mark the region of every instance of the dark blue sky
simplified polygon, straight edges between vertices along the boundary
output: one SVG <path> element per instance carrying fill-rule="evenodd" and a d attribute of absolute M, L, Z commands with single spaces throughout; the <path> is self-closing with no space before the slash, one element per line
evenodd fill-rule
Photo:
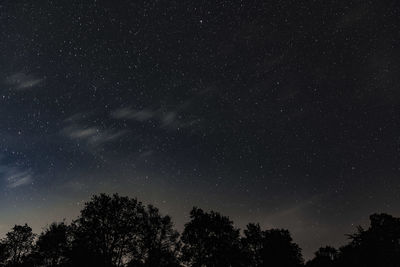
<path fill-rule="evenodd" d="M 140 1 L 70 1 L 39 1 L 2 1 L 0 7 L 0 233 L 5 233 L 13 223 L 30 223 L 36 231 L 54 220 L 72 219 L 92 194 L 102 192 L 126 194 L 155 205 L 173 217 L 177 227 L 181 230 L 193 205 L 216 210 L 228 215 L 242 228 L 247 222 L 259 222 L 265 227 L 289 228 L 307 258 L 321 245 L 341 245 L 346 239 L 344 234 L 353 232 L 357 224 L 364 224 L 372 212 L 388 212 L 398 216 L 400 211 L 399 149 L 400 53 L 399 9 L 395 1 L 312 1 L 306 4 L 301 1 Z"/>

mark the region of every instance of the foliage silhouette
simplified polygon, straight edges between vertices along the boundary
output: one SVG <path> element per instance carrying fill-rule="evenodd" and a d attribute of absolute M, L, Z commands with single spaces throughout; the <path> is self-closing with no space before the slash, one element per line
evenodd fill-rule
<path fill-rule="evenodd" d="M 335 248 L 328 246 L 324 247 L 322 247 L 316 252 L 315 253 L 315 257 L 306 264 L 306 267 L 331 267 L 336 266 L 337 262 L 338 255 L 338 251 Z"/>
<path fill-rule="evenodd" d="M 122 266 L 129 259 L 138 257 L 140 253 L 139 248 L 144 225 L 145 210 L 143 205 L 137 200 L 126 197 L 122 197 L 116 194 L 109 196 L 105 194 L 101 194 L 97 196 L 93 196 L 90 202 L 86 203 L 78 219 L 73 222 L 72 229 L 74 240 L 72 249 L 74 258 L 79 260 L 72 263 L 76 265 L 81 264 L 83 259 L 84 264 L 95 261 L 98 266 Z"/>
<path fill-rule="evenodd" d="M 265 266 L 284 267 L 381 267 L 400 267 L 400 219 L 387 214 L 374 214 L 370 216 L 370 226 L 366 230 L 359 226 L 354 234 L 349 235 L 349 243 L 338 250 L 329 246 L 320 248 L 315 254 L 314 258 L 304 264 L 299 246 L 293 242 L 289 231 L 281 229 L 262 230 L 259 224 L 248 224 L 242 235 L 229 218 L 213 211 L 207 212 L 195 207 L 190 213 L 190 221 L 185 225 L 181 238 L 173 226 L 171 218 L 160 214 L 159 210 L 151 205 L 145 206 L 135 198 L 122 197 L 117 194 L 111 195 L 102 194 L 93 196 L 85 205 L 77 219 L 69 225 L 64 222 L 51 224 L 36 237 L 28 225 L 15 225 L 0 242 L 0 266 L 9 267 L 81 267 L 177 267 L 181 266 L 206 267 L 234 267 L 238 266 L 257 267 Z"/>
<path fill-rule="evenodd" d="M 122 197 L 116 194 L 110 196 L 103 194 L 93 197 L 91 201 L 87 203 L 83 209 L 79 218 L 75 220 L 72 226 L 73 239 L 72 246 L 72 264 L 75 266 L 86 266 L 95 262 L 97 266 L 177 266 L 178 236 L 178 232 L 173 229 L 173 225 L 169 216 L 161 216 L 158 210 L 152 206 L 145 208 L 141 202 L 134 198 Z"/>
<path fill-rule="evenodd" d="M 198 208 L 193 208 L 190 214 L 191 221 L 186 224 L 181 239 L 184 244 L 182 250 L 182 260 L 191 266 L 217 266 L 221 267 L 230 266 L 241 266 L 242 262 L 239 229 L 234 228 L 232 221 L 216 212 L 207 213 Z"/>
<path fill-rule="evenodd" d="M 374 214 L 370 216 L 370 226 L 366 231 L 362 227 L 358 227 L 358 231 L 353 235 L 349 235 L 351 242 L 342 248 L 339 257 L 339 266 L 361 266 L 365 267 L 376 266 L 384 266 L 389 267 L 400 266 L 400 218 L 395 218 L 387 214 Z"/>
<path fill-rule="evenodd" d="M 63 222 L 61 223 L 52 223 L 44 232 L 40 234 L 36 243 L 35 252 L 33 256 L 36 262 L 42 266 L 54 267 L 55 266 L 68 266 L 70 253 L 70 227 Z"/>
<path fill-rule="evenodd" d="M 249 259 L 248 266 L 253 266 L 257 267 L 261 266 L 292 267 L 302 266 L 303 262 L 301 250 L 297 244 L 293 243 L 289 231 L 281 229 L 274 229 L 262 231 L 259 224 L 249 224 L 244 232 L 244 237 L 242 240 L 243 246 Z"/>
<path fill-rule="evenodd" d="M 160 215 L 159 210 L 150 204 L 144 214 L 144 221 L 140 251 L 140 256 L 130 262 L 129 266 L 169 266 L 179 266 L 178 257 L 180 247 L 180 243 L 178 242 L 179 234 L 176 230 L 173 229 L 173 224 L 171 218 L 168 216 L 164 216 Z"/>
<path fill-rule="evenodd" d="M 9 251 L 6 244 L 3 242 L 1 242 L 0 245 L 0 266 L 5 266 L 6 264 L 6 262 L 9 257 Z"/>
<path fill-rule="evenodd" d="M 7 250 L 3 255 L 4 255 L 3 263 L 4 262 L 6 266 L 22 266 L 26 260 L 29 256 L 33 249 L 33 243 L 35 235 L 32 233 L 32 229 L 26 224 L 24 225 L 15 225 L 10 232 L 6 233 L 6 238 L 2 242 L 2 248 Z"/>
<path fill-rule="evenodd" d="M 400 266 L 400 219 L 387 214 L 374 214 L 370 216 L 370 227 L 366 230 L 359 226 L 356 233 L 349 235 L 350 243 L 340 248 L 338 252 L 332 248 L 328 247 L 324 249 L 322 248 L 318 251 L 313 259 L 307 263 L 307 266 L 316 267 L 322 266 L 353 267 L 377 267 L 381 266 L 390 267 Z"/>

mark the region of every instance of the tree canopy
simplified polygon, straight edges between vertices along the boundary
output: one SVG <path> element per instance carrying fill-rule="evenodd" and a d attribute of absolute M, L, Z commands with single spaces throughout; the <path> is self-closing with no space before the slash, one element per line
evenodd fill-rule
<path fill-rule="evenodd" d="M 366 229 L 358 227 L 354 233 L 348 235 L 349 243 L 337 249 L 330 246 L 322 247 L 315 252 L 314 258 L 304 263 L 300 248 L 293 240 L 289 231 L 284 229 L 262 229 L 259 224 L 249 223 L 241 233 L 230 218 L 214 211 L 207 211 L 194 207 L 190 213 L 190 219 L 185 225 L 181 235 L 175 229 L 171 218 L 167 215 L 162 215 L 158 209 L 150 204 L 146 206 L 136 199 L 117 195 L 98 194 L 94 196 L 86 203 L 78 217 L 69 224 L 65 222 L 53 223 L 46 227 L 39 235 L 35 235 L 27 224 L 14 226 L 0 242 L 0 266 L 15 267 L 31 266 L 36 267 L 84 267 L 177 267 L 181 266 L 206 267 L 234 267 L 238 266 L 255 267 L 271 266 L 278 267 L 375 267 L 380 266 L 391 267 L 400 266 L 400 219 L 387 214 L 374 214 L 370 216 L 370 226 Z"/>
<path fill-rule="evenodd" d="M 237 229 L 233 226 L 233 222 L 227 217 L 213 211 L 209 213 L 205 212 L 201 209 L 194 207 L 190 213 L 191 220 L 185 226 L 181 239 L 184 244 L 182 250 L 183 255 L 182 260 L 191 266 L 219 266 L 223 267 L 228 266 L 241 266 L 240 257 L 241 252 L 240 245 L 240 238 L 239 229 Z"/>
<path fill-rule="evenodd" d="M 288 230 L 279 229 L 261 230 L 260 224 L 249 224 L 244 232 L 245 237 L 241 239 L 249 259 L 249 265 L 258 267 L 267 266 L 297 267 L 302 265 L 303 261 L 301 250 L 297 244 L 293 243 L 291 236 Z"/>

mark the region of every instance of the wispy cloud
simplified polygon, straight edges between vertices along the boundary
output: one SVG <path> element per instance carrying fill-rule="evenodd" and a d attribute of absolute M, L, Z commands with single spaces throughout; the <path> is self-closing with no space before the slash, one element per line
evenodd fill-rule
<path fill-rule="evenodd" d="M 92 115 L 93 115 L 93 112 L 78 112 L 80 113 L 75 113 L 75 114 L 69 117 L 64 120 L 65 123 L 71 123 L 69 124 L 76 123 L 83 121 L 87 119 Z"/>
<path fill-rule="evenodd" d="M 158 121 L 160 126 L 167 129 L 177 129 L 186 127 L 190 124 L 183 122 L 179 117 L 177 110 L 167 111 L 161 109 L 155 110 L 148 109 L 138 110 L 127 107 L 124 107 L 119 109 L 115 110 L 111 113 L 111 117 L 115 119 L 132 120 L 143 122 L 149 120 L 153 120 Z"/>
<path fill-rule="evenodd" d="M 106 143 L 114 141 L 126 134 L 125 130 L 101 129 L 97 127 L 91 127 L 85 126 L 78 124 L 73 123 L 73 124 L 67 126 L 61 131 L 64 135 L 73 140 L 82 141 L 86 143 L 91 146 L 95 147 L 100 146 Z"/>
<path fill-rule="evenodd" d="M 27 171 L 22 171 L 16 170 L 15 172 L 10 174 L 7 178 L 8 186 L 10 188 L 14 188 L 29 184 L 33 181 L 31 173 Z"/>
<path fill-rule="evenodd" d="M 177 122 L 177 113 L 175 112 L 168 112 L 164 114 L 161 117 L 162 124 L 165 126 L 169 126 Z"/>
<path fill-rule="evenodd" d="M 126 134 L 127 131 L 121 130 L 103 130 L 94 135 L 91 136 L 87 139 L 89 144 L 96 146 L 99 145 L 117 140 L 118 139 L 122 136 Z"/>
<path fill-rule="evenodd" d="M 27 170 L 22 170 L 22 169 L 18 167 L 14 167 L 7 164 L 0 164 L 0 175 L 6 183 L 6 187 L 11 189 L 30 184 L 32 184 L 33 180 L 33 175 L 31 171 Z"/>
<path fill-rule="evenodd" d="M 98 129 L 94 127 L 84 128 L 80 128 L 80 126 L 74 125 L 72 126 L 70 126 L 64 129 L 64 132 L 72 139 L 89 139 L 95 136 L 99 133 L 99 129 Z"/>
<path fill-rule="evenodd" d="M 140 110 L 136 110 L 129 108 L 125 107 L 116 110 L 111 113 L 111 117 L 112 117 L 116 119 L 131 119 L 139 121 L 143 121 L 151 119 L 155 117 L 157 113 L 148 109 Z"/>
<path fill-rule="evenodd" d="M 39 78 L 33 75 L 27 74 L 20 72 L 12 75 L 6 78 L 6 84 L 10 85 L 16 89 L 18 90 L 22 90 L 32 88 L 42 83 L 44 80 L 43 78 Z"/>

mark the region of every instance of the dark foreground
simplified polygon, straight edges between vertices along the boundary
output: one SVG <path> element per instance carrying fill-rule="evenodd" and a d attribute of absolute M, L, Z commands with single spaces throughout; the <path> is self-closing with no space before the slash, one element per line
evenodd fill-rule
<path fill-rule="evenodd" d="M 292 267 L 300 266 L 315 267 L 339 267 L 400 266 L 400 219 L 386 214 L 375 214 L 370 216 L 370 226 L 367 230 L 359 227 L 350 235 L 348 244 L 338 249 L 329 246 L 320 248 L 313 259 L 305 263 L 298 245 L 294 243 L 288 230 L 280 229 L 262 230 L 258 224 L 248 224 L 242 233 L 235 227 L 230 219 L 216 212 L 207 212 L 195 207 L 190 211 L 190 220 L 186 225 L 181 235 L 174 228 L 170 217 L 161 215 L 156 207 L 150 205 L 145 206 L 135 198 L 122 197 L 116 194 L 112 196 L 102 194 L 93 196 L 90 202 L 86 203 L 78 218 L 68 225 L 64 222 L 52 224 L 36 237 L 28 225 L 15 225 L 0 242 L 0 266 L 94 266 L 98 267 L 125 266 L 211 266 L 215 267 L 254 266 Z"/>

